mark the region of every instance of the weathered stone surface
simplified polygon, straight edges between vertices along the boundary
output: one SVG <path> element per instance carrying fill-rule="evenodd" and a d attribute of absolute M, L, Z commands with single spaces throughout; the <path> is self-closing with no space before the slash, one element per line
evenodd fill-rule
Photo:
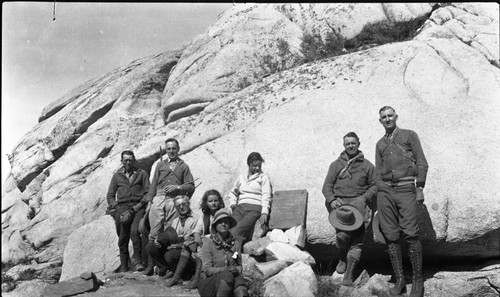
<path fill-rule="evenodd" d="M 267 237 L 269 237 L 272 241 L 276 242 L 289 243 L 289 239 L 281 229 L 273 229 L 271 232 L 270 230 L 266 236 Z"/>
<path fill-rule="evenodd" d="M 113 219 L 107 215 L 100 219 L 83 226 L 71 234 L 68 239 L 68 243 L 64 252 L 62 272 L 60 280 L 63 281 L 79 276 L 84 272 L 93 271 L 98 278 L 102 278 L 105 273 L 113 271 L 119 266 L 119 252 L 117 242 L 118 239 Z M 99 242 L 94 239 L 99 237 Z"/>
<path fill-rule="evenodd" d="M 260 263 L 256 263 L 255 266 L 256 270 L 260 273 L 262 279 L 267 279 L 278 273 L 289 265 L 293 263 L 289 261 L 277 260 L 273 261 L 264 262 Z"/>
<path fill-rule="evenodd" d="M 242 256 L 242 274 L 245 278 L 250 279 L 254 279 L 259 278 L 259 276 L 256 272 L 255 267 L 255 265 L 257 262 L 254 257 L 250 256 L 249 254 L 243 253 Z"/>
<path fill-rule="evenodd" d="M 285 234 L 289 240 L 289 243 L 298 247 L 302 249 L 305 247 L 307 236 L 307 232 L 306 230 L 303 226 L 299 225 L 301 226 L 296 226 L 289 229 L 285 231 Z"/>
<path fill-rule="evenodd" d="M 243 248 L 243 253 L 248 254 L 255 256 L 259 256 L 265 253 L 265 251 L 266 247 L 273 241 L 268 237 L 267 236 L 257 240 L 253 240 L 249 242 L 246 243 Z"/>
<path fill-rule="evenodd" d="M 44 280 L 36 279 L 35 280 L 25 281 L 18 283 L 14 291 L 8 292 L 2 292 L 2 297 L 43 297 L 43 290 L 48 284 L 43 281 Z"/>
<path fill-rule="evenodd" d="M 413 40 L 398 42 L 307 64 L 271 75 L 258 64 L 264 52 L 277 56 L 273 51 L 263 51 L 274 38 L 284 38 L 290 45 L 294 57 L 300 57 L 300 35 L 315 28 L 338 27 L 341 21 L 347 26 L 340 29 L 346 38 L 358 33 L 364 21 L 384 19 L 384 9 L 389 16 L 421 16 L 430 11 L 431 4 L 350 5 L 346 4 L 294 5 L 238 5 L 222 15 L 216 23 L 187 47 L 168 80 L 168 69 L 179 57 L 168 53 L 136 61 L 96 80 L 91 81 L 67 96 L 75 99 L 53 103 L 41 117 L 43 121 L 24 137 L 11 155 L 12 176 L 23 193 L 19 197 L 11 185 L 2 195 L 2 262 L 32 256 L 43 262 L 60 260 L 69 235 L 78 228 L 102 217 L 106 207 L 104 196 L 112 173 L 120 166 L 119 153 L 125 149 L 134 148 L 140 165 L 148 168 L 155 161 L 158 148 L 167 137 L 177 137 L 181 143 L 182 157 L 190 166 L 199 184 L 191 202 L 197 205 L 205 189 L 215 188 L 225 195 L 238 175 L 247 169 L 246 157 L 250 151 L 258 151 L 265 157 L 264 169 L 272 178 L 274 190 L 304 188 L 309 194 L 307 226 L 309 244 L 333 244 L 335 239 L 333 228 L 328 223 L 321 188 L 328 166 L 342 151 L 342 136 L 351 131 L 358 132 L 366 158 L 373 162 L 375 142 L 384 134 L 376 113 L 382 105 L 392 104 L 400 114 L 399 125 L 418 132 L 430 166 L 425 192 L 427 205 L 419 210 L 424 253 L 439 256 L 498 257 L 500 225 L 497 182 L 500 178 L 500 143 L 489 131 L 500 131 L 500 72 L 495 62 L 498 46 L 498 4 L 443 4 L 431 14 L 432 24 L 426 24 Z M 20 218 L 28 212 L 21 207 L 13 207 L 20 201 L 27 201 L 36 214 L 23 230 L 10 224 L 10 218 Z M 164 125 L 164 110 L 174 110 L 189 108 L 181 113 L 184 117 Z M 251 84 L 242 89 L 236 85 L 246 76 Z M 104 241 L 89 230 L 89 236 L 96 242 Z M 188 116 L 191 103 L 195 114 Z M 370 253 L 370 241 L 363 252 Z"/>
<path fill-rule="evenodd" d="M 299 296 L 310 296 L 312 297 L 316 295 L 318 289 L 318 285 L 316 277 L 310 265 L 304 262 L 300 261 L 284 269 L 278 274 L 264 282 L 262 289 L 263 296 L 267 297 L 276 296 L 274 297 Z"/>
<path fill-rule="evenodd" d="M 265 248 L 266 254 L 266 261 L 277 260 L 289 261 L 294 262 L 301 261 L 305 261 L 311 265 L 315 265 L 315 260 L 308 252 L 302 251 L 296 247 L 285 243 L 277 242 L 272 242 Z"/>
<path fill-rule="evenodd" d="M 99 288 L 100 284 L 95 275 L 92 272 L 90 277 L 82 277 L 78 276 L 58 283 L 49 285 L 45 287 L 43 294 L 44 297 L 58 297 L 73 296 L 87 292 L 95 291 Z"/>
<path fill-rule="evenodd" d="M 28 274 L 32 275 L 32 278 L 39 278 L 44 279 L 48 275 L 43 272 L 51 270 L 49 268 L 60 267 L 62 263 L 60 261 L 37 264 L 33 259 L 33 263 L 24 265 L 17 265 L 9 269 L 5 274 L 10 277 L 15 281 L 19 280 L 22 276 Z"/>

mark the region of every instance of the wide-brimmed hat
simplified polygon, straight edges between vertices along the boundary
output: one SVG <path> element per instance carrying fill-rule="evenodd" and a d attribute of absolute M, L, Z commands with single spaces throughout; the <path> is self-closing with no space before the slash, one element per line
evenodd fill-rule
<path fill-rule="evenodd" d="M 375 242 L 383 244 L 386 244 L 386 242 L 385 238 L 382 233 L 380 227 L 380 220 L 379 213 L 380 212 L 376 211 L 373 220 L 372 228 L 373 230 L 373 238 Z"/>
<path fill-rule="evenodd" d="M 235 219 L 231 216 L 229 210 L 228 210 L 224 208 L 219 210 L 214 214 L 213 224 L 212 222 L 212 228 L 215 228 L 215 224 L 221 219 L 225 218 L 229 218 L 230 222 L 230 228 L 232 228 L 237 225 L 237 223 Z"/>
<path fill-rule="evenodd" d="M 354 206 L 349 204 L 343 204 L 330 213 L 329 218 L 330 223 L 333 227 L 343 231 L 353 231 L 359 228 L 363 223 L 363 216 L 361 212 Z"/>
<path fill-rule="evenodd" d="M 178 235 L 176 231 L 173 227 L 167 227 L 166 230 L 159 234 L 157 238 L 157 242 L 163 247 L 165 248 L 172 244 L 178 243 Z"/>

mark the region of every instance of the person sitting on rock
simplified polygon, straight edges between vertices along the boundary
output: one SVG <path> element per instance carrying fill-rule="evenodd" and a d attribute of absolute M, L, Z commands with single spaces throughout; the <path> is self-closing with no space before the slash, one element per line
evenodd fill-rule
<path fill-rule="evenodd" d="M 198 247 L 201 243 L 201 238 L 194 230 L 199 229 L 201 222 L 198 216 L 193 213 L 190 207 L 190 202 L 188 197 L 184 195 L 180 195 L 174 198 L 174 206 L 179 215 L 172 221 L 171 226 L 167 227 L 165 231 L 159 234 L 156 240 L 148 244 L 147 248 L 149 255 L 162 272 L 160 275 L 166 272 L 167 270 L 174 271 L 173 275 L 169 274 L 164 277 L 170 278 L 165 285 L 172 286 L 182 282 L 182 275 L 185 269 L 191 261 L 191 253 L 196 252 Z"/>
<path fill-rule="evenodd" d="M 228 297 L 234 294 L 235 297 L 240 297 L 249 296 L 246 282 L 242 276 L 241 255 L 238 251 L 238 246 L 237 241 L 229 231 L 232 228 L 236 225 L 236 221 L 230 215 L 229 210 L 225 209 L 220 209 L 215 213 L 211 229 L 211 233 L 209 238 L 203 237 L 204 242 L 199 255 L 202 261 L 202 275 L 198 286 L 198 290 L 201 297 L 212 296 Z"/>
<path fill-rule="evenodd" d="M 248 171 L 237 179 L 229 194 L 230 205 L 232 212 L 232 217 L 236 220 L 237 224 L 235 228 L 230 232 L 237 238 L 241 238 L 243 244 L 252 239 L 255 223 L 259 220 L 264 230 L 267 229 L 270 208 L 272 200 L 272 191 L 270 179 L 262 170 L 262 164 L 264 160 L 258 152 L 253 152 L 248 155 L 247 159 Z"/>
<path fill-rule="evenodd" d="M 210 234 L 210 227 L 213 222 L 214 216 L 217 211 L 225 207 L 223 199 L 220 193 L 216 189 L 212 189 L 206 191 L 203 196 L 200 204 L 200 208 L 203 214 L 202 220 L 203 224 L 198 224 L 199 228 L 194 231 L 200 236 L 205 236 Z M 202 262 L 199 256 L 199 251 L 201 247 L 200 245 L 198 248 L 198 253 L 191 253 L 196 262 L 196 268 L 195 273 L 191 281 L 183 288 L 188 289 L 193 289 L 197 288 L 199 282 L 201 270 Z"/>
<path fill-rule="evenodd" d="M 129 254 L 128 247 L 130 238 L 132 240 L 133 248 L 133 256 L 131 262 L 135 271 L 141 271 L 145 269 L 141 262 L 141 254 L 142 248 L 141 237 L 138 229 L 139 223 L 145 212 L 146 199 L 150 185 L 148 175 L 145 171 L 134 166 L 135 160 L 134 152 L 127 150 L 121 153 L 121 159 L 122 167 L 117 172 L 113 174 L 108 190 L 107 195 L 108 208 L 107 212 L 114 217 L 116 229 L 119 238 L 118 243 L 120 254 L 120 272 L 124 272 L 128 271 L 128 266 Z"/>
<path fill-rule="evenodd" d="M 365 231 L 369 224 L 371 219 L 371 212 L 367 205 L 377 194 L 377 188 L 375 178 L 375 167 L 371 162 L 364 158 L 363 154 L 359 149 L 360 142 L 358 136 L 353 132 L 349 132 L 343 138 L 345 150 L 340 155 L 337 160 L 331 163 L 325 180 L 323 185 L 322 192 L 326 199 L 325 204 L 327 209 L 330 214 L 330 221 L 336 230 L 336 245 L 340 254 L 340 258 L 335 270 L 340 274 L 344 273 L 342 284 L 348 286 L 353 285 L 353 273 L 355 268 L 361 257 Z M 365 222 L 364 226 L 358 219 L 355 225 L 352 220 L 357 212 Z M 337 209 L 342 205 L 348 205 L 341 209 Z"/>

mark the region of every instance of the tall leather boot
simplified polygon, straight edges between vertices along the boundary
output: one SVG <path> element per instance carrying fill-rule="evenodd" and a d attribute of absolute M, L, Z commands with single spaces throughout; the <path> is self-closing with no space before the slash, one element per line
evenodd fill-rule
<path fill-rule="evenodd" d="M 177 264 L 176 269 L 173 276 L 166 282 L 165 286 L 170 287 L 177 284 L 182 283 L 182 274 L 189 261 L 189 256 L 181 254 L 181 255 Z"/>
<path fill-rule="evenodd" d="M 202 261 L 200 258 L 196 258 L 196 264 L 195 273 L 193 277 L 189 283 L 183 288 L 188 289 L 194 289 L 198 287 L 199 279 L 200 281 L 200 276 L 202 268 Z"/>
<path fill-rule="evenodd" d="M 133 271 L 141 271 L 145 270 L 145 267 L 142 265 L 140 257 L 138 253 L 134 253 L 134 254 L 131 261 Z"/>
<path fill-rule="evenodd" d="M 420 241 L 410 244 L 409 249 L 410 258 L 413 270 L 412 281 L 412 286 L 411 290 L 410 297 L 423 297 L 424 293 L 424 283 L 422 273 L 422 247 Z"/>
<path fill-rule="evenodd" d="M 232 291 L 228 284 L 223 280 L 220 280 L 219 285 L 219 286 L 216 293 L 216 297 L 229 297 Z"/>
<path fill-rule="evenodd" d="M 344 275 L 343 280 L 341 284 L 345 286 L 352 286 L 353 284 L 353 273 L 356 266 L 359 261 L 359 260 L 353 257 L 349 256 L 348 255 L 347 262 L 347 267 Z"/>
<path fill-rule="evenodd" d="M 120 268 L 119 272 L 123 273 L 128 271 L 128 262 L 129 258 L 128 254 L 120 254 Z"/>
<path fill-rule="evenodd" d="M 249 297 L 249 293 L 247 287 L 243 285 L 239 285 L 234 291 L 234 297 Z"/>
<path fill-rule="evenodd" d="M 406 284 L 404 278 L 403 268 L 402 261 L 402 254 L 400 245 L 396 243 L 391 243 L 388 245 L 388 249 L 391 262 L 395 274 L 396 280 L 396 285 L 388 291 L 392 295 L 400 295 L 406 292 Z"/>
<path fill-rule="evenodd" d="M 339 261 L 336 267 L 336 272 L 340 274 L 341 274 L 345 273 L 347 265 L 346 263 L 347 259 L 347 250 L 345 249 L 340 249 L 340 256 Z"/>
<path fill-rule="evenodd" d="M 148 263 L 146 269 L 141 273 L 144 275 L 148 276 L 152 276 L 154 273 L 154 262 L 151 256 L 148 255 Z"/>

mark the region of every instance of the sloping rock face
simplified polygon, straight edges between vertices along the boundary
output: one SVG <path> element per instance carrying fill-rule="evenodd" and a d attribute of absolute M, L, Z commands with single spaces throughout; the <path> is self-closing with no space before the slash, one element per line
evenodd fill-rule
<path fill-rule="evenodd" d="M 119 167 L 120 151 L 133 149 L 141 167 L 147 170 L 158 157 L 158 148 L 169 137 L 176 137 L 181 143 L 182 158 L 190 165 L 198 185 L 191 204 L 195 209 L 206 189 L 216 188 L 225 195 L 237 176 L 246 170 L 245 157 L 252 151 L 259 151 L 266 161 L 263 168 L 270 176 L 275 190 L 306 189 L 309 194 L 307 230 L 309 244 L 334 244 L 334 229 L 329 225 L 321 187 L 329 165 L 342 151 L 342 136 L 353 130 L 361 137 L 361 147 L 367 159 L 374 161 L 375 144 L 384 132 L 378 121 L 378 110 L 385 105 L 393 105 L 400 116 L 399 126 L 417 131 L 419 135 L 430 166 L 425 192 L 427 205 L 419 211 L 425 253 L 438 256 L 463 256 L 486 257 L 498 256 L 500 221 L 497 182 L 500 178 L 500 144 L 495 132 L 500 129 L 500 71 L 498 67 L 498 4 L 452 4 L 437 8 L 429 4 L 371 4 L 238 5 L 224 13 L 206 32 L 193 40 L 183 52 L 166 53 L 139 60 L 97 79 L 88 82 L 46 108 L 40 117 L 41 122 L 21 140 L 10 156 L 12 170 L 2 197 L 2 228 L 2 261 L 33 257 L 39 262 L 61 260 L 68 237 L 74 230 L 103 216 L 106 206 L 105 195 L 111 175 Z M 354 37 L 369 21 L 412 19 L 432 13 L 413 40 L 389 44 L 298 66 L 301 60 L 300 38 L 304 32 L 333 30 L 345 38 Z M 276 41 L 279 37 L 291 46 L 286 58 L 274 75 L 262 60 L 266 52 L 277 58 Z"/>

